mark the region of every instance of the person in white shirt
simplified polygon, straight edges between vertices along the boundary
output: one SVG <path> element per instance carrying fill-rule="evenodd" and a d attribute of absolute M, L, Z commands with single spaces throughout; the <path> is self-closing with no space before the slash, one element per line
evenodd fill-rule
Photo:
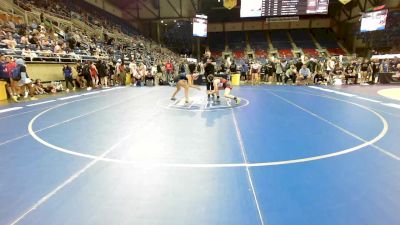
<path fill-rule="evenodd" d="M 135 87 L 138 79 L 139 79 L 138 72 L 138 68 L 135 60 L 132 60 L 129 65 L 129 70 L 131 75 L 133 79 L 132 82 Z"/>
<path fill-rule="evenodd" d="M 251 66 L 251 74 L 252 84 L 253 86 L 256 82 L 256 84 L 260 84 L 260 72 L 261 66 L 256 60 Z"/>
<path fill-rule="evenodd" d="M 135 78 L 134 76 L 134 86 L 141 86 L 141 82 L 143 82 L 144 78 L 147 74 L 147 69 L 145 65 L 144 65 L 142 61 L 139 65 L 139 68 L 137 70 L 137 74 Z"/>
<path fill-rule="evenodd" d="M 299 71 L 299 75 L 298 77 L 299 81 L 305 81 L 306 84 L 309 84 L 309 82 L 311 79 L 311 72 L 309 68 L 308 69 L 306 64 L 303 64 L 301 69 Z"/>

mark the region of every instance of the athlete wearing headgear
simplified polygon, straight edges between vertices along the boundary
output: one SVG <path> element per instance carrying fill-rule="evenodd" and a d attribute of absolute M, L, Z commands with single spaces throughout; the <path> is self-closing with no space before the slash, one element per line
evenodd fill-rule
<path fill-rule="evenodd" d="M 218 77 L 214 77 L 213 75 L 209 75 L 207 78 L 207 81 L 213 84 L 213 90 L 208 91 L 208 94 L 216 94 L 217 96 L 217 101 L 219 101 L 219 90 L 224 90 L 224 97 L 227 98 L 234 100 L 236 104 L 240 104 L 241 99 L 230 94 L 233 88 L 231 84 L 231 82 L 224 78 Z"/>

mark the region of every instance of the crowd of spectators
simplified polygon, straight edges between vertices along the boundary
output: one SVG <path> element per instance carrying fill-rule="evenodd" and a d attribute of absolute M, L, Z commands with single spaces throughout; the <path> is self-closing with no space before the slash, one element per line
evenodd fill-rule
<path fill-rule="evenodd" d="M 338 85 L 345 84 L 356 84 L 367 85 L 377 83 L 379 73 L 393 73 L 393 79 L 399 80 L 400 76 L 400 59 L 398 58 L 379 60 L 379 59 L 348 57 L 344 56 L 336 57 L 322 57 L 316 58 L 304 56 L 303 57 L 290 59 L 280 58 L 272 58 L 260 60 L 258 59 L 231 59 L 223 60 L 215 65 L 217 73 L 224 74 L 240 73 L 242 82 L 256 84 L 263 82 L 267 83 L 286 84 L 291 80 L 291 84 L 334 84 Z"/>

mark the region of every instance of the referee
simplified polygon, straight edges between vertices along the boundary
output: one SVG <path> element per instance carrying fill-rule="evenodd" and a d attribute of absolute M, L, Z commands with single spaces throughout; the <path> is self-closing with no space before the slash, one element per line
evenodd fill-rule
<path fill-rule="evenodd" d="M 206 64 L 204 70 L 205 71 L 204 75 L 206 79 L 207 92 L 208 96 L 208 101 L 210 101 L 211 95 L 210 96 L 209 91 L 213 90 L 213 85 L 212 80 L 211 78 L 211 82 L 209 78 L 207 78 L 211 75 L 214 75 L 215 71 L 215 67 L 212 62 L 212 59 L 210 58 L 208 58 L 206 62 Z"/>

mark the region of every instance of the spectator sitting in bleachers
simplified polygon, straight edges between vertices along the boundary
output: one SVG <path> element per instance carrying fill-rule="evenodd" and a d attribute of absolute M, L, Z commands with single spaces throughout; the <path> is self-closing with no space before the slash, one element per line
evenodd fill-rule
<path fill-rule="evenodd" d="M 16 48 L 17 44 L 16 40 L 13 37 L 11 33 L 9 33 L 7 39 L 2 40 L 2 42 L 6 44 L 9 49 L 13 49 L 14 50 Z"/>

